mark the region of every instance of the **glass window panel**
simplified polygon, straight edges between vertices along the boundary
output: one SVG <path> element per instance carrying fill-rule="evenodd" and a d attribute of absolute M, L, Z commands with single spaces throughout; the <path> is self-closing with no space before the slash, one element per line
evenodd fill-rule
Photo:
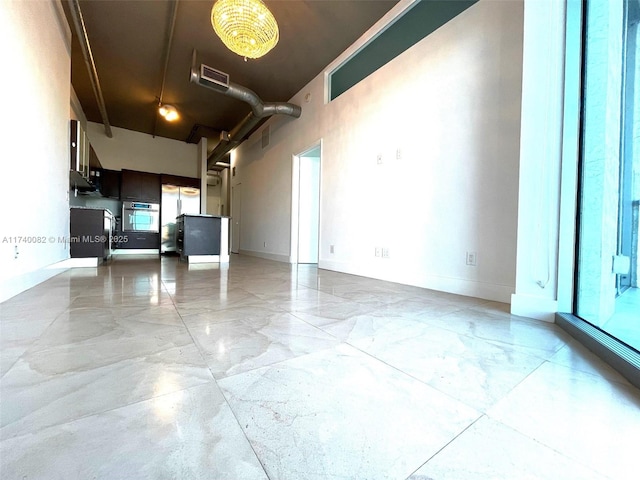
<path fill-rule="evenodd" d="M 634 348 L 640 351 L 640 291 L 638 287 L 638 246 L 640 187 L 640 42 L 638 25 L 640 21 L 640 0 L 591 0 L 586 4 L 583 97 L 583 117 L 579 227 L 577 267 L 576 315 L 582 318 Z"/>

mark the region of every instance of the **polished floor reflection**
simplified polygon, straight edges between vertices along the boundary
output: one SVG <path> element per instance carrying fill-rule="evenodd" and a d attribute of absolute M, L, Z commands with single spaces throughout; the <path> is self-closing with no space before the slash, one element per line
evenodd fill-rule
<path fill-rule="evenodd" d="M 507 305 L 317 269 L 234 255 L 228 268 L 203 265 L 188 266 L 172 258 L 126 256 L 96 269 L 72 269 L 0 305 L 0 477 L 10 479 L 263 479 L 278 480 L 333 479 L 625 479 L 637 478 L 637 446 L 640 442 L 640 392 L 554 325 L 509 315 Z"/>

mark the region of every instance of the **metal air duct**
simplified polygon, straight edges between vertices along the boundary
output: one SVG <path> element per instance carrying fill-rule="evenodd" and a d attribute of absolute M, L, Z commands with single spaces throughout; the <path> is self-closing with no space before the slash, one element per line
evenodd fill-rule
<path fill-rule="evenodd" d="M 244 102 L 250 105 L 252 111 L 222 139 L 209 155 L 207 159 L 207 168 L 213 168 L 217 162 L 222 160 L 227 153 L 245 140 L 250 131 L 263 119 L 277 114 L 286 115 L 296 118 L 300 117 L 302 110 L 300 106 L 284 102 L 276 102 L 264 103 L 255 92 L 247 88 L 228 81 L 228 75 L 203 64 L 199 69 L 195 65 L 196 52 L 194 50 L 192 66 L 190 74 L 190 81 L 230 97 Z"/>

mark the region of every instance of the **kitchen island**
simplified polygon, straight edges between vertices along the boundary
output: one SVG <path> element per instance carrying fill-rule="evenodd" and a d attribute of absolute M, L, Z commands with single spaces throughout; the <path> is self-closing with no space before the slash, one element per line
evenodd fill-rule
<path fill-rule="evenodd" d="M 192 263 L 229 263 L 229 217 L 225 216 L 198 214 L 184 214 L 176 217 L 176 248 L 182 260 Z"/>

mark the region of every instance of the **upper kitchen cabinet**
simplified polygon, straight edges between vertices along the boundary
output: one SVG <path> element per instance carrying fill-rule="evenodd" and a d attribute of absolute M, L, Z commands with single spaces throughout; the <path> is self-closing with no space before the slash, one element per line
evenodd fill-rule
<path fill-rule="evenodd" d="M 161 174 L 161 185 L 171 185 L 179 187 L 201 188 L 201 183 L 199 178 L 185 177 L 165 174 Z"/>
<path fill-rule="evenodd" d="M 103 197 L 107 197 L 120 200 L 121 194 L 121 172 L 107 169 L 102 169 L 100 173 L 99 190 Z"/>
<path fill-rule="evenodd" d="M 121 175 L 121 187 L 120 196 L 123 201 L 138 201 L 150 203 L 160 203 L 161 191 L 161 179 L 160 175 L 151 173 L 128 170 L 123 169 Z"/>

